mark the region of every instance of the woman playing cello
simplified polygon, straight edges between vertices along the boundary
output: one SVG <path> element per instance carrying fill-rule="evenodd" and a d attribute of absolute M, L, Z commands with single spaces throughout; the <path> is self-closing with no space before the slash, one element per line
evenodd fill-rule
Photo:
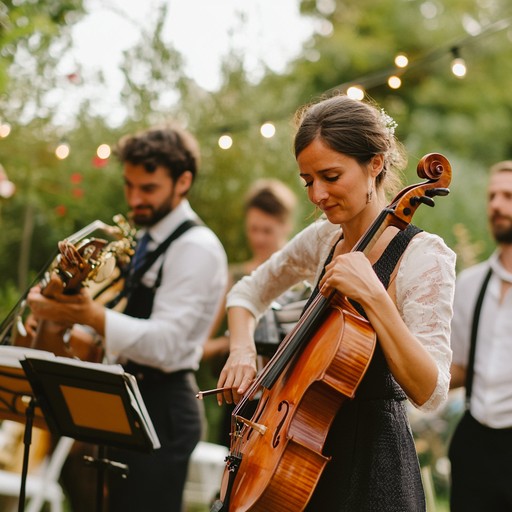
<path fill-rule="evenodd" d="M 395 123 L 383 110 L 368 102 L 360 102 L 341 95 L 314 104 L 298 112 L 298 130 L 295 137 L 295 154 L 308 198 L 323 214 L 322 218 L 305 229 L 252 274 L 235 285 L 228 296 L 227 302 L 230 339 L 230 355 L 219 377 L 218 386 L 227 389 L 219 397 L 219 402 L 238 402 L 256 376 L 256 354 L 252 333 L 257 319 L 274 299 L 291 286 L 308 278 L 318 284 L 312 295 L 320 293 L 327 298 L 334 290 L 348 298 L 369 321 L 377 337 L 375 352 L 353 399 L 344 403 L 331 424 L 324 448 L 324 454 L 330 458 L 307 506 L 306 511 L 336 511 L 415 512 L 425 510 L 425 501 L 415 447 L 406 413 L 405 399 L 421 410 L 432 411 L 445 401 L 449 387 L 451 352 L 449 343 L 455 273 L 455 255 L 438 236 L 420 230 L 411 225 L 402 231 L 392 226 L 387 227 L 366 255 L 352 249 L 387 204 L 386 196 L 398 182 L 397 173 L 405 164 L 403 152 L 394 135 Z"/>

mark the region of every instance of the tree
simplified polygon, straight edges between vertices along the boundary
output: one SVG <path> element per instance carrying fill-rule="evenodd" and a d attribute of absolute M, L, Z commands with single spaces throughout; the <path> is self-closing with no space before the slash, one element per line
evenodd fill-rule
<path fill-rule="evenodd" d="M 69 35 L 67 29 L 73 23 L 77 21 L 84 12 L 82 0 L 43 0 L 36 2 L 14 2 L 9 0 L 0 2 L 0 96 L 9 87 L 8 80 L 12 73 L 9 68 L 22 58 L 30 60 L 31 55 L 40 55 L 52 46 L 57 36 L 63 44 L 68 44 L 67 39 Z"/>
<path fill-rule="evenodd" d="M 511 149 L 508 135 L 511 115 L 511 90 L 503 86 L 511 71 L 510 46 L 511 7 L 505 0 L 483 4 L 465 0 L 450 0 L 431 2 L 376 2 L 369 0 L 354 2 L 303 0 L 301 4 L 302 13 L 321 19 L 322 33 L 317 34 L 306 45 L 305 56 L 315 55 L 314 63 L 300 57 L 290 67 L 290 75 L 302 86 L 301 101 L 306 102 L 326 91 L 346 90 L 347 85 L 360 83 L 366 87 L 367 93 L 385 108 L 398 122 L 397 133 L 410 155 L 410 167 L 406 176 L 406 182 L 416 181 L 415 165 L 424 153 L 440 152 L 448 156 L 453 168 L 452 194 L 447 198 L 439 200 L 435 210 L 421 209 L 415 219 L 424 227 L 442 235 L 448 243 L 455 246 L 457 242 L 452 227 L 463 223 L 475 239 L 486 241 L 482 256 L 492 249 L 487 233 L 484 204 L 485 170 L 496 161 L 509 158 Z M 469 70 L 465 79 L 456 79 L 450 71 L 450 63 L 455 54 L 463 55 Z M 402 73 L 393 63 L 395 56 L 403 51 L 410 59 L 409 67 Z M 392 74 L 401 74 L 402 87 L 393 91 L 387 84 L 387 78 Z"/>
<path fill-rule="evenodd" d="M 42 267 L 57 240 L 96 218 L 107 221 L 124 206 L 116 161 L 111 158 L 99 168 L 94 152 L 100 143 L 115 144 L 119 136 L 162 121 L 179 120 L 198 136 L 202 149 L 203 163 L 191 198 L 202 216 L 219 235 L 232 261 L 246 258 L 240 214 L 243 195 L 254 179 L 270 176 L 280 177 L 301 195 L 292 148 L 294 111 L 300 106 L 359 81 L 365 81 L 367 92 L 398 121 L 398 132 L 411 158 L 405 181 L 409 183 L 419 180 L 414 171 L 418 160 L 427 152 L 441 152 L 450 159 L 453 169 L 452 194 L 438 200 L 435 210 L 420 207 L 414 222 L 441 235 L 454 247 L 458 241 L 452 226 L 465 224 L 469 238 L 485 240 L 483 255 L 490 250 L 481 191 L 485 182 L 485 170 L 492 162 L 509 157 L 510 145 L 507 128 L 510 116 L 511 90 L 503 85 L 512 65 L 506 25 L 508 4 L 503 0 L 476 4 L 469 0 L 424 1 L 301 1 L 302 14 L 316 19 L 318 31 L 305 45 L 303 53 L 280 74 L 269 70 L 255 83 L 246 73 L 244 56 L 235 50 L 225 56 L 222 87 L 211 93 L 203 90 L 185 75 L 182 56 L 164 40 L 165 7 L 154 11 L 153 30 L 141 32 L 139 43 L 125 54 L 122 70 L 126 79 L 122 97 L 128 117 L 114 128 L 102 114 L 91 115 L 92 105 L 85 101 L 78 114 L 63 125 L 56 122 L 55 89 L 63 96 L 67 91 L 54 75 L 55 58 L 44 49 L 51 43 L 65 49 L 69 26 L 56 22 L 68 19 L 55 13 L 56 3 L 48 2 L 55 35 L 43 44 L 39 31 L 34 39 L 20 33 L 14 20 L 24 12 L 34 28 L 42 16 L 32 4 L 4 8 L 0 36 L 4 48 L 13 48 L 12 40 L 20 39 L 20 55 L 31 54 L 23 66 L 9 52 L 1 58 L 10 60 L 8 99 L 1 104 L 0 118 L 16 120 L 11 135 L 2 141 L 2 163 L 19 187 L 16 196 L 2 205 L 1 218 L 4 236 L 0 242 L 13 255 L 0 265 L 3 275 L 14 279 L 12 269 L 19 267 L 23 220 L 28 227 L 32 221 L 39 236 L 33 239 L 27 269 L 16 278 L 20 287 Z M 410 66 L 401 72 L 402 87 L 393 91 L 385 84 L 388 74 L 397 71 L 392 61 L 399 51 L 409 55 Z M 455 79 L 448 69 L 455 43 L 469 66 L 465 80 Z M 54 145 L 62 139 L 71 145 L 71 157 L 61 162 L 53 156 Z M 276 136 L 266 139 L 259 134 L 260 125 L 268 120 L 276 126 Z M 298 228 L 310 222 L 313 209 L 304 199 Z M 222 134 L 230 134 L 234 142 L 229 150 L 221 150 L 216 143 Z M 59 3 L 64 12 L 82 14 L 80 2 Z M 240 33 L 248 21 L 241 19 Z"/>

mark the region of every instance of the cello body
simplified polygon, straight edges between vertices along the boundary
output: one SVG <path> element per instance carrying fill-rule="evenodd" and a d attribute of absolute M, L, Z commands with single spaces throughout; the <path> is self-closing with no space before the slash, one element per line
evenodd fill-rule
<path fill-rule="evenodd" d="M 264 390 L 253 418 L 256 423 L 267 427 L 263 434 L 254 428 L 246 428 L 240 441 L 242 452 L 252 452 L 251 457 L 243 457 L 232 486 L 229 503 L 229 512 L 272 512 L 300 511 L 305 508 L 328 460 L 322 453 L 327 433 L 336 413 L 346 400 L 352 398 L 368 367 L 375 348 L 376 335 L 369 323 L 355 311 L 348 302 L 340 297 L 338 301 L 332 301 L 325 320 L 298 358 L 286 368 L 281 379 L 271 391 Z M 245 486 L 247 477 L 251 479 L 251 487 Z"/>

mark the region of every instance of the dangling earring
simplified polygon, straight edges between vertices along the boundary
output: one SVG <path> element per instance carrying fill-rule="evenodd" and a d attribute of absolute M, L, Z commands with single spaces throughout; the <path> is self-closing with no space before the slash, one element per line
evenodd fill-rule
<path fill-rule="evenodd" d="M 373 193 L 373 182 L 374 181 L 370 182 L 370 187 L 367 193 L 367 200 L 366 202 L 367 204 L 371 202 L 372 201 Z"/>

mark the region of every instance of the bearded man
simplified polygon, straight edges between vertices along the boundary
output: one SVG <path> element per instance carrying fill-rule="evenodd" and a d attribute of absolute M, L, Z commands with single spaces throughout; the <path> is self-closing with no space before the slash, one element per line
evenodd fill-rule
<path fill-rule="evenodd" d="M 125 282 L 126 307 L 122 313 L 109 309 L 91 299 L 85 292 L 73 297 L 63 295 L 56 300 L 44 297 L 37 286 L 27 296 L 34 317 L 89 326 L 102 340 L 108 362 L 117 362 L 137 378 L 139 388 L 160 441 L 161 448 L 149 454 L 126 450 L 109 450 L 109 458 L 128 465 L 129 473 L 126 479 L 113 473 L 109 475 L 108 498 L 110 512 L 181 511 L 183 490 L 190 456 L 201 436 L 202 416 L 194 376 L 202 356 L 203 345 L 220 306 L 227 284 L 227 258 L 219 239 L 198 217 L 186 198 L 195 179 L 199 163 L 199 147 L 191 134 L 177 127 L 154 128 L 120 139 L 115 152 L 123 166 L 124 190 L 131 217 L 139 228 L 138 246 Z"/>
<path fill-rule="evenodd" d="M 455 295 L 451 338 L 453 353 L 451 387 L 466 386 L 466 411 L 456 429 L 449 449 L 452 482 L 451 495 L 451 512 L 501 512 L 512 511 L 512 388 L 512 161 L 502 161 L 491 167 L 487 201 L 487 212 L 491 231 L 498 246 L 488 260 L 463 271 L 458 276 Z"/>

